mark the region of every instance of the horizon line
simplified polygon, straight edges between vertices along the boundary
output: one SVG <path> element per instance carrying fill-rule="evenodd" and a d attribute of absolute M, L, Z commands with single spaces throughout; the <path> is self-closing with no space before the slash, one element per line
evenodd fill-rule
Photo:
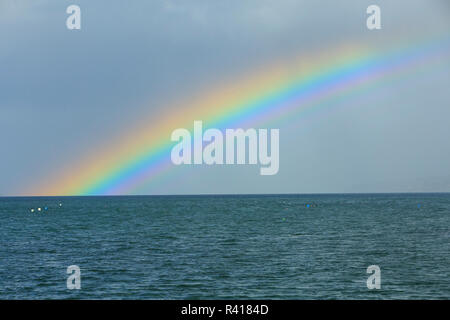
<path fill-rule="evenodd" d="M 25 195 L 21 195 L 17 196 L 11 195 L 8 196 L 0 195 L 0 198 L 55 198 L 96 197 L 170 197 L 185 196 L 189 197 L 216 196 L 274 196 L 313 195 L 377 195 L 400 194 L 450 194 L 450 191 L 425 191 L 403 192 L 398 192 L 327 192 L 305 193 L 294 193 L 296 192 L 288 193 L 214 193 L 180 194 L 155 194 L 115 195 L 66 195 L 62 196 L 44 195 L 38 195 L 40 196 L 32 195 L 27 196 Z"/>

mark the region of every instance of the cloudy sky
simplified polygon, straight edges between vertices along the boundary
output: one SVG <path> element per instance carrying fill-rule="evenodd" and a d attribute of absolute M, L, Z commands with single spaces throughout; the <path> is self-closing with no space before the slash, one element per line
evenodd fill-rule
<path fill-rule="evenodd" d="M 72 1 L 54 0 L 0 0 L 0 195 L 21 195 L 65 166 L 94 151 L 132 129 L 138 119 L 150 113 L 149 129 L 159 121 L 158 115 L 167 110 L 173 101 L 200 94 L 205 86 L 236 77 L 242 72 L 295 53 L 320 51 L 345 42 L 380 43 L 450 34 L 450 6 L 448 1 L 410 0 L 406 1 L 326 0 L 226 0 L 161 0 L 147 1 L 85 0 Z M 280 170 L 276 176 L 259 176 L 259 166 L 202 166 L 177 168 L 177 172 L 155 184 L 150 181 L 139 190 L 140 194 L 226 193 L 407 192 L 450 192 L 450 91 L 450 57 L 448 53 L 435 66 L 415 69 L 394 86 L 386 85 L 365 96 L 347 101 L 338 111 L 301 121 L 297 120 L 280 122 Z M 382 30 L 369 31 L 366 27 L 366 7 L 375 3 L 381 7 Z M 82 30 L 66 29 L 66 8 L 72 4 L 80 5 L 82 13 Z"/>

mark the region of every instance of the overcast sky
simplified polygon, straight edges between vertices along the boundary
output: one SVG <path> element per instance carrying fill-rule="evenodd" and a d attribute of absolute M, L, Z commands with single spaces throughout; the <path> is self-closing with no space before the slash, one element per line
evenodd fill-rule
<path fill-rule="evenodd" d="M 347 42 L 390 41 L 397 36 L 414 38 L 446 32 L 450 36 L 450 6 L 448 1 L 410 0 L 406 1 L 326 0 L 226 0 L 187 0 L 121 1 L 108 0 L 50 1 L 0 0 L 0 195 L 20 195 L 32 184 L 44 179 L 67 163 L 110 142 L 112 137 L 131 129 L 136 120 L 150 112 L 155 115 L 153 122 L 158 123 L 158 114 L 174 100 L 196 94 L 207 84 L 215 83 L 292 53 L 299 53 Z M 287 121 L 280 124 L 280 170 L 276 176 L 259 176 L 259 166 L 230 166 L 180 168 L 160 184 L 147 183 L 139 192 L 144 194 L 221 193 L 412 192 L 450 192 L 450 58 L 448 54 L 435 70 L 417 70 L 396 85 L 379 88 L 374 93 L 349 101 L 337 112 L 296 122 Z M 71 4 L 80 5 L 82 12 L 82 30 L 70 32 L 66 27 L 66 8 Z M 366 28 L 366 6 L 375 3 L 381 7 L 382 30 L 370 31 Z"/>

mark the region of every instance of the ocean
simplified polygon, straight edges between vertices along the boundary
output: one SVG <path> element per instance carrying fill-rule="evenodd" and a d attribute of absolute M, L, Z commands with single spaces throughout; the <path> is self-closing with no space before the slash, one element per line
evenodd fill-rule
<path fill-rule="evenodd" d="M 317 195 L 144 196 L 92 197 L 0 197 L 0 299 L 450 299 L 450 194 L 325 194 Z M 67 289 L 67 268 L 72 265 L 79 266 L 81 289 Z M 370 265 L 380 266 L 380 289 L 368 289 L 367 280 L 371 275 L 366 271 Z"/>

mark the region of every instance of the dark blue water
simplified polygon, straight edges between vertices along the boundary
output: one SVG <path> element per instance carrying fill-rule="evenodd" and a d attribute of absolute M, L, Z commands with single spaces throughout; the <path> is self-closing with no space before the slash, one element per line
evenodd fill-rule
<path fill-rule="evenodd" d="M 420 299 L 450 298 L 450 194 L 392 194 L 388 195 L 303 195 L 281 196 L 214 196 L 116 197 L 30 198 L 0 198 L 0 299 L 51 299 L 56 298 L 99 299 L 201 299 L 217 298 L 328 299 Z M 68 265 L 78 265 L 81 270 L 81 290 L 69 290 L 66 286 Z M 378 265 L 381 270 L 381 290 L 368 290 L 366 283 L 368 276 L 366 270 L 369 265 Z"/>

